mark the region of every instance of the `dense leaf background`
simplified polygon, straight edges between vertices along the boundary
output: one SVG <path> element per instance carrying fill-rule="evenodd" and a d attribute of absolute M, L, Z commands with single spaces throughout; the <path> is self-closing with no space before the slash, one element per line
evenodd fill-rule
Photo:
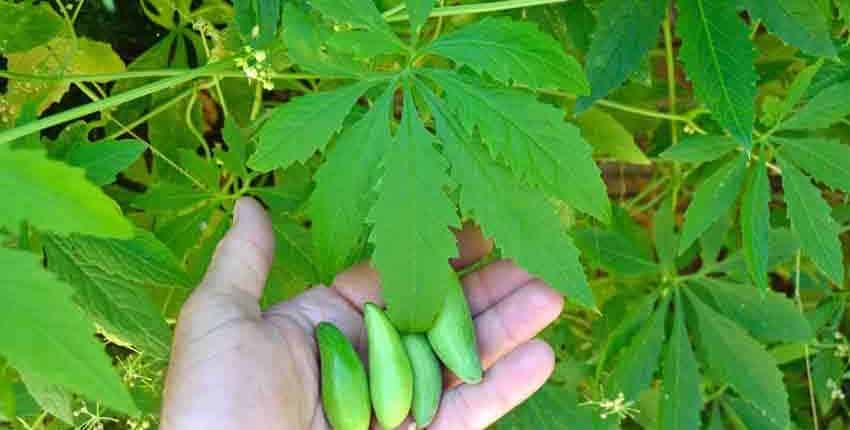
<path fill-rule="evenodd" d="M 149 428 L 156 424 L 174 320 L 230 224 L 234 201 L 247 194 L 263 201 L 273 220 L 277 254 L 262 305 L 286 299 L 364 259 L 378 270 L 390 317 L 404 331 L 430 328 L 456 275 L 448 263 L 457 253 L 452 230 L 474 222 L 496 246 L 481 264 L 508 257 L 564 294 L 569 304 L 561 318 L 541 335 L 557 351 L 556 373 L 538 393 L 493 426 L 500 429 L 592 429 L 698 430 L 843 429 L 850 425 L 850 346 L 846 311 L 850 214 L 850 0 L 268 0 L 0 1 L 0 429 Z"/>

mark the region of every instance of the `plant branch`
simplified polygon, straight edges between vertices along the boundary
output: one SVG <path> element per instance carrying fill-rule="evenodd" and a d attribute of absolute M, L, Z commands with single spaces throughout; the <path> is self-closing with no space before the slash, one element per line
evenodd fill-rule
<path fill-rule="evenodd" d="M 58 75 L 54 76 L 27 74 L 4 71 L 0 71 L 0 78 L 24 81 L 44 81 L 70 83 L 83 82 L 109 82 L 128 79 L 151 78 L 178 77 L 192 72 L 196 72 L 195 78 L 205 77 L 224 78 L 245 78 L 245 73 L 239 70 L 222 70 L 216 71 L 212 70 L 203 72 L 199 69 L 174 68 L 176 69 L 157 69 L 97 74 L 67 75 Z M 291 80 L 306 79 L 332 79 L 336 77 L 299 73 L 273 73 L 269 75 L 273 79 Z"/>
<path fill-rule="evenodd" d="M 493 12 L 544 5 L 562 3 L 568 0 L 505 0 L 494 2 L 464 5 L 440 7 L 432 10 L 429 18 Z M 386 22 L 396 22 L 409 20 L 411 16 L 406 12 L 402 12 L 387 17 Z"/>
<path fill-rule="evenodd" d="M 811 369 L 809 343 L 803 344 L 807 380 L 810 402 L 812 417 L 814 426 L 814 430 L 819 430 L 818 414 Z M 795 262 L 795 298 L 800 314 L 804 313 L 800 290 L 801 252 L 802 251 L 798 249 Z"/>
<path fill-rule="evenodd" d="M 209 73 L 215 73 L 226 66 L 230 67 L 231 61 L 221 61 L 192 70 L 181 75 L 157 81 L 99 101 L 58 113 L 24 125 L 0 132 L 0 144 L 8 143 L 17 139 L 53 126 L 77 119 L 100 111 L 112 108 L 157 92 L 171 88 L 203 76 Z"/>

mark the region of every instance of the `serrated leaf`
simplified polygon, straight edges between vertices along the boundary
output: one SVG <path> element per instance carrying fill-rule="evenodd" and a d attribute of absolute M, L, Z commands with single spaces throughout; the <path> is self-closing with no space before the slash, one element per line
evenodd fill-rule
<path fill-rule="evenodd" d="M 391 29 L 378 10 L 373 1 L 367 0 L 311 0 L 310 5 L 321 12 L 326 17 L 338 24 L 347 24 L 355 28 L 360 28 L 379 33 L 397 40 Z"/>
<path fill-rule="evenodd" d="M 189 282 L 185 273 L 171 252 L 148 232 L 138 229 L 136 235 L 132 240 L 110 240 L 75 235 L 65 238 L 52 235 L 47 237 L 45 248 L 49 269 L 75 289 L 75 301 L 109 334 L 135 346 L 147 354 L 160 359 L 167 359 L 171 344 L 171 331 L 151 297 L 151 289 L 189 289 Z"/>
<path fill-rule="evenodd" d="M 67 156 L 67 163 L 85 169 L 87 178 L 96 185 L 102 186 L 114 182 L 118 174 L 137 160 L 147 147 L 144 142 L 136 140 L 119 140 L 100 142 L 93 144 L 85 143 L 72 149 Z"/>
<path fill-rule="evenodd" d="M 641 64 L 648 51 L 657 44 L 660 23 L 665 14 L 668 1 L 662 0 L 606 0 L 600 7 L 598 13 L 598 24 L 594 32 L 586 58 L 586 71 L 591 89 L 591 95 L 577 99 L 576 111 L 583 111 L 597 100 L 606 96 L 614 89 L 621 85 Z"/>
<path fill-rule="evenodd" d="M 791 116 L 780 126 L 779 130 L 806 130 L 826 128 L 838 122 L 850 113 L 850 97 L 846 97 L 850 90 L 850 82 L 841 82 L 825 89 L 817 94 L 797 112 Z"/>
<path fill-rule="evenodd" d="M 281 18 L 281 0 L 234 0 L 235 22 L 243 39 L 256 47 L 262 47 L 274 41 L 279 23 Z"/>
<path fill-rule="evenodd" d="M 220 158 L 223 164 L 224 168 L 235 174 L 243 176 L 247 174 L 245 167 L 247 160 L 248 139 L 232 117 L 228 116 L 225 120 L 222 130 L 222 137 L 227 147 L 227 151 L 216 151 L 216 155 Z"/>
<path fill-rule="evenodd" d="M 133 414 L 137 410 L 114 369 L 102 345 L 95 341 L 93 328 L 76 305 L 71 299 L 72 289 L 42 269 L 38 259 L 31 254 L 0 248 L 0 296 L 4 297 L 4 310 L 0 314 L 0 352 L 12 366 L 22 371 L 45 379 L 120 411 Z"/>
<path fill-rule="evenodd" d="M 221 173 L 218 166 L 211 160 L 200 157 L 194 150 L 181 148 L 177 150 L 180 166 L 190 175 L 203 185 L 206 190 L 213 191 L 218 190 L 220 186 L 220 179 Z"/>
<path fill-rule="evenodd" d="M 317 151 L 323 149 L 328 143 L 333 135 L 341 129 L 344 121 L 354 105 L 364 92 L 375 85 L 374 81 L 362 81 L 357 83 L 328 92 L 307 95 L 295 99 L 278 107 L 258 132 L 258 143 L 256 151 L 248 161 L 248 165 L 254 169 L 262 171 L 269 171 L 276 168 L 285 168 L 296 162 L 304 162 Z"/>
<path fill-rule="evenodd" d="M 676 145 L 672 146 L 660 154 L 661 158 L 674 161 L 698 164 L 713 161 L 721 158 L 738 148 L 737 142 L 730 138 L 725 136 L 705 135 L 691 136 L 684 139 Z"/>
<path fill-rule="evenodd" d="M 524 430 L 528 429 L 543 430 L 605 430 L 617 428 L 616 417 L 611 415 L 606 419 L 600 417 L 599 413 L 587 405 L 583 405 L 577 393 L 564 387 L 552 383 L 548 383 L 521 405 L 497 422 L 495 426 L 495 430 Z"/>
<path fill-rule="evenodd" d="M 611 371 L 607 384 L 612 393 L 622 393 L 626 400 L 636 400 L 639 393 L 648 387 L 658 366 L 665 338 L 665 325 L 670 302 L 669 297 L 661 300 L 651 319 L 647 322 L 633 338 L 630 344 L 622 353 Z"/>
<path fill-rule="evenodd" d="M 827 21 L 815 0 L 744 0 L 744 6 L 748 11 L 752 19 L 761 20 L 766 26 L 769 31 L 775 34 L 786 42 L 799 48 L 808 54 L 817 56 L 830 57 L 836 56 L 836 51 L 831 38 L 831 25 Z"/>
<path fill-rule="evenodd" d="M 304 205 L 310 195 L 313 186 L 312 173 L 310 169 L 299 164 L 295 164 L 278 176 L 277 183 L 272 187 L 266 187 L 254 188 L 253 191 L 265 204 L 268 208 L 270 214 L 275 215 L 281 213 L 291 213 L 295 212 Z"/>
<path fill-rule="evenodd" d="M 525 85 L 535 89 L 548 88 L 560 88 L 578 95 L 589 94 L 589 87 L 581 67 L 575 59 L 567 54 L 559 44 L 550 36 L 540 31 L 535 24 L 513 20 L 509 18 L 485 18 L 439 38 L 427 48 L 428 52 L 449 58 L 459 65 L 466 65 L 480 72 L 485 72 L 497 80 L 507 83 L 513 82 Z"/>
<path fill-rule="evenodd" d="M 626 128 L 611 115 L 599 109 L 590 108 L 577 117 L 576 121 L 588 143 L 594 148 L 595 155 L 607 156 L 619 161 L 642 165 L 649 165 L 650 161 L 635 142 L 634 137 Z"/>
<path fill-rule="evenodd" d="M 62 234 L 77 232 L 102 237 L 129 238 L 133 233 L 133 227 L 121 213 L 119 207 L 97 187 L 86 180 L 84 170 L 48 159 L 43 151 L 21 150 L 11 150 L 7 147 L 0 147 L 0 194 L 5 196 L 4 206 L 0 214 L 0 225 L 15 232 L 23 220 L 38 228 Z"/>
<path fill-rule="evenodd" d="M 831 217 L 831 209 L 823 198 L 820 190 L 812 184 L 811 180 L 790 163 L 779 157 L 784 193 L 792 229 L 799 241 L 803 251 L 827 277 L 839 285 L 843 285 L 844 273 L 842 247 L 839 239 L 840 227 Z"/>
<path fill-rule="evenodd" d="M 821 138 L 809 138 L 792 139 L 784 138 L 775 138 L 774 142 L 781 145 L 779 153 L 782 157 L 791 162 L 811 175 L 817 180 L 835 189 L 850 192 L 850 146 L 840 143 L 837 139 Z"/>
<path fill-rule="evenodd" d="M 662 396 L 660 400 L 659 428 L 675 430 L 698 430 L 700 423 L 700 412 L 704 406 L 700 390 L 700 384 L 701 380 L 696 359 L 688 335 L 685 319 L 685 313 L 678 290 L 675 295 L 675 307 L 673 327 L 669 337 L 664 357 L 663 366 Z"/>
<path fill-rule="evenodd" d="M 751 403 L 738 398 L 725 396 L 724 406 L 726 406 L 726 410 L 730 415 L 734 415 L 744 425 L 747 430 L 785 430 L 789 428 L 776 422 L 769 417 L 765 412 L 758 409 Z"/>
<path fill-rule="evenodd" d="M 426 75 L 442 86 L 446 93 L 446 101 L 449 107 L 459 118 L 470 134 L 477 130 L 494 155 L 503 158 L 517 176 L 543 188 L 551 194 L 577 209 L 591 215 L 604 222 L 608 222 L 612 214 L 606 188 L 599 169 L 591 157 L 591 149 L 582 138 L 577 128 L 563 121 L 564 115 L 563 111 L 537 101 L 533 95 L 519 90 L 480 86 L 478 82 L 465 79 L 454 73 L 430 69 Z"/>
<path fill-rule="evenodd" d="M 747 155 L 742 153 L 719 167 L 715 172 L 698 187 L 686 212 L 679 245 L 679 255 L 685 252 L 697 238 L 698 238 L 721 216 L 729 209 L 737 198 L 743 185 L 746 174 Z"/>
<path fill-rule="evenodd" d="M 450 184 L 447 172 L 448 164 L 433 146 L 434 137 L 425 129 L 418 116 L 409 88 L 405 93 L 403 115 L 394 146 L 390 148 L 383 161 L 385 171 L 378 187 L 379 195 L 367 218 L 374 226 L 369 240 L 376 246 L 371 260 L 381 277 L 382 296 L 385 300 L 389 316 L 401 331 L 417 332 L 429 329 L 442 307 L 445 292 L 455 275 L 448 262 L 457 252 L 455 239 L 449 228 L 461 226 L 453 204 L 442 189 Z"/>
<path fill-rule="evenodd" d="M 468 137 L 437 97 L 425 89 L 437 123 L 438 135 L 452 164 L 452 177 L 460 186 L 460 205 L 463 213 L 476 219 L 486 236 L 493 237 L 505 256 L 510 257 L 531 273 L 544 279 L 574 302 L 590 308 L 595 306 L 593 297 L 578 259 L 578 252 L 563 228 L 553 206 L 540 192 L 517 182 L 507 167 L 498 163 L 490 157 L 484 146 Z"/>
<path fill-rule="evenodd" d="M 708 278 L 697 282 L 696 290 L 710 299 L 718 311 L 746 330 L 754 337 L 765 342 L 805 342 L 811 340 L 813 336 L 813 332 L 806 318 L 800 312 L 791 300 L 781 294 L 771 291 L 760 291 L 749 285 L 736 284 Z"/>
<path fill-rule="evenodd" d="M 388 88 L 375 102 L 372 110 L 359 121 L 341 134 L 332 148 L 327 151 L 327 158 L 315 175 L 316 187 L 309 200 L 307 210 L 313 222 L 313 233 L 315 258 L 321 281 L 330 283 L 334 276 L 348 266 L 365 241 L 364 234 L 366 230 L 365 219 L 376 196 L 374 189 L 382 170 L 380 163 L 392 140 L 389 123 L 395 85 Z"/>
<path fill-rule="evenodd" d="M 29 393 L 40 407 L 45 411 L 69 425 L 73 425 L 74 421 L 73 410 L 73 397 L 71 393 L 61 387 L 50 382 L 38 376 L 25 372 L 18 372 Z"/>
<path fill-rule="evenodd" d="M 159 182 L 144 193 L 135 198 L 131 203 L 134 207 L 155 213 L 176 211 L 196 206 L 205 201 L 213 198 L 216 194 L 206 191 L 198 190 L 189 185 L 177 184 L 166 182 Z"/>
<path fill-rule="evenodd" d="M 768 235 L 768 249 L 770 250 L 767 266 L 769 270 L 792 259 L 799 248 L 799 242 L 789 229 L 770 229 Z M 740 279 L 748 279 L 749 273 L 743 255 L 743 251 L 736 251 L 723 260 L 706 268 L 708 273 L 721 273 L 727 275 L 731 275 L 740 276 Z"/>
<path fill-rule="evenodd" d="M 0 1 L 0 53 L 7 54 L 25 51 L 47 42 L 63 30 L 64 23 L 61 17 L 46 3 L 34 5 L 30 4 L 15 3 L 8 1 Z"/>
<path fill-rule="evenodd" d="M 400 48 L 399 46 L 386 38 L 383 34 L 379 33 L 362 30 L 356 30 L 354 31 L 342 31 L 332 33 L 326 42 L 328 50 L 337 53 L 349 55 L 353 58 L 360 59 L 368 59 L 380 55 L 385 55 L 399 52 Z"/>
<path fill-rule="evenodd" d="M 751 147 L 754 112 L 753 103 L 756 92 L 757 75 L 754 68 L 755 51 L 748 35 L 748 29 L 738 17 L 733 0 L 683 0 L 678 3 L 677 31 L 683 40 L 680 52 L 680 58 L 700 100 L 704 102 L 716 120 L 746 148 Z"/>
<path fill-rule="evenodd" d="M 767 352 L 763 346 L 753 339 L 738 326 L 727 318 L 717 313 L 701 301 L 686 288 L 686 295 L 696 317 L 701 360 L 716 381 L 728 384 L 744 399 L 751 404 L 780 428 L 785 428 L 790 422 L 788 396 L 783 381 L 782 373 L 778 370 L 774 357 Z"/>
<path fill-rule="evenodd" d="M 767 275 L 770 251 L 768 239 L 770 226 L 769 219 L 770 215 L 769 204 L 771 197 L 771 193 L 766 166 L 760 162 L 753 165 L 742 197 L 740 223 L 741 229 L 742 252 L 751 278 L 763 293 L 769 290 Z"/>
<path fill-rule="evenodd" d="M 700 236 L 699 243 L 700 251 L 699 253 L 702 264 L 707 265 L 716 262 L 721 250 L 726 246 L 729 234 L 733 226 L 733 220 L 730 211 L 726 211 L 720 215 L 716 221 Z"/>

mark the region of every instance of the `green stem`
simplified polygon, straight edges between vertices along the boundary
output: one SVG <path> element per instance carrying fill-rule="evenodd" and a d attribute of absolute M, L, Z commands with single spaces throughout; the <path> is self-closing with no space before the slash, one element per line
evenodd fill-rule
<path fill-rule="evenodd" d="M 493 2 L 468 5 L 451 6 L 435 8 L 430 14 L 429 18 L 493 12 L 544 5 L 562 3 L 568 0 L 504 0 Z M 386 18 L 386 22 L 396 22 L 410 20 L 409 13 L 398 13 Z"/>
<path fill-rule="evenodd" d="M 99 101 L 58 113 L 24 125 L 0 132 L 0 144 L 7 143 L 36 132 L 101 111 L 112 108 L 157 92 L 171 88 L 190 81 L 230 65 L 230 61 L 223 61 L 194 69 L 182 75 L 157 81 Z"/>
<path fill-rule="evenodd" d="M 803 344 L 804 350 L 804 354 L 807 380 L 810 402 L 812 417 L 814 426 L 814 430 L 819 430 L 818 412 L 811 371 L 809 343 Z M 804 313 L 800 290 L 801 255 L 801 250 L 798 249 L 795 261 L 795 298 L 800 314 Z"/>
<path fill-rule="evenodd" d="M 192 88 L 172 98 L 167 102 L 158 106 L 137 119 L 126 125 L 127 129 L 132 130 L 154 117 L 167 110 L 191 95 L 195 90 Z M 122 129 L 104 138 L 103 140 L 113 140 L 127 133 Z"/>
<path fill-rule="evenodd" d="M 157 69 L 97 74 L 65 75 L 50 76 L 27 74 L 4 71 L 0 71 L 0 78 L 25 81 L 43 81 L 69 83 L 82 82 L 108 82 L 131 79 L 148 78 L 178 77 L 195 71 L 194 77 L 237 78 L 245 78 L 245 73 L 239 70 L 222 70 L 218 71 L 197 69 L 175 68 L 177 69 Z M 335 79 L 331 76 L 320 76 L 312 74 L 296 73 L 273 73 L 269 76 L 274 79 L 292 80 L 305 79 Z"/>
<path fill-rule="evenodd" d="M 665 56 L 668 90 L 668 99 L 670 114 L 677 115 L 676 79 L 675 61 L 673 54 L 673 41 L 671 28 L 671 24 L 673 17 L 673 5 L 671 1 L 667 8 L 667 15 L 662 24 L 665 46 Z M 673 167 L 672 190 L 672 206 L 674 211 L 678 204 L 678 194 L 682 182 L 681 173 L 681 167 L 678 162 L 674 162 Z M 678 142 L 678 125 L 674 122 L 670 122 L 671 138 L 671 146 L 675 146 Z"/>

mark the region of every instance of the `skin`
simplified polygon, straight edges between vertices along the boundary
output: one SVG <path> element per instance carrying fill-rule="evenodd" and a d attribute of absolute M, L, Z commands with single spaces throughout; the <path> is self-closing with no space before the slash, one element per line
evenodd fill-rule
<path fill-rule="evenodd" d="M 321 405 L 318 352 L 312 330 L 321 321 L 330 321 L 339 327 L 365 358 L 366 340 L 361 310 L 365 302 L 381 303 L 377 274 L 364 262 L 337 276 L 332 287 L 318 286 L 262 312 L 258 304 L 274 255 L 274 237 L 268 216 L 258 202 L 246 197 L 237 202 L 234 225 L 219 244 L 207 274 L 180 311 L 164 396 L 161 429 L 168 430 L 256 428 L 329 430 Z M 485 374 L 480 385 L 462 385 L 453 375 L 445 374 L 447 388 L 430 430 L 482 430 L 533 394 L 548 379 L 554 368 L 554 353 L 546 343 L 531 338 L 557 318 L 564 306 L 561 295 L 510 262 L 500 260 L 466 276 L 463 281 L 477 329 L 478 343 Z M 459 268 L 486 256 L 492 246 L 476 228 L 468 226 L 457 233 L 460 257 L 451 263 Z M 399 428 L 409 428 L 410 419 Z"/>

